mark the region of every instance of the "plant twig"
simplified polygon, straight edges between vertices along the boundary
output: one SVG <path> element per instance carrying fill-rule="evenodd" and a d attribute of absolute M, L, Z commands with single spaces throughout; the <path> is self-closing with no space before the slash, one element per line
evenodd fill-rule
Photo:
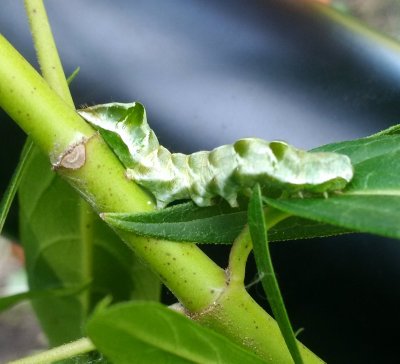
<path fill-rule="evenodd" d="M 248 225 L 242 231 L 235 241 L 230 252 L 228 274 L 229 272 L 229 278 L 230 284 L 244 284 L 246 263 L 248 256 L 251 251 L 253 247 L 249 230 Z M 269 229 L 288 217 L 290 214 L 282 212 L 278 210 L 269 208 L 265 208 L 265 213 L 267 217 L 266 223 Z"/>
<path fill-rule="evenodd" d="M 39 64 L 44 78 L 50 86 L 66 103 L 72 107 L 74 107 L 74 103 L 71 95 L 61 62 L 54 39 L 45 8 L 42 0 L 25 0 L 24 2 L 30 26 Z"/>
<path fill-rule="evenodd" d="M 9 364 L 48 364 L 56 362 L 73 357 L 79 355 L 87 353 L 95 350 L 93 343 L 87 338 L 83 338 L 73 342 L 51 349 L 41 353 L 10 362 Z"/>

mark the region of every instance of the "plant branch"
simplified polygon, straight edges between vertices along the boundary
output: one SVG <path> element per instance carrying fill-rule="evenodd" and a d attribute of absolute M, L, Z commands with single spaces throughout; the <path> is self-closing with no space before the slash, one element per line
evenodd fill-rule
<path fill-rule="evenodd" d="M 0 35 L 0 106 L 32 137 L 34 141 L 49 157 L 51 162 L 58 172 L 62 176 L 92 205 L 96 212 L 139 212 L 148 211 L 154 208 L 152 198 L 133 182 L 126 180 L 123 167 L 101 139 L 82 119 L 53 92 L 47 84 L 4 38 Z M 290 356 L 275 321 L 252 300 L 243 287 L 226 286 L 225 272 L 212 261 L 194 244 L 184 244 L 135 236 L 134 234 L 117 231 L 121 238 L 135 251 L 138 256 L 150 266 L 187 309 L 191 313 L 204 312 L 218 304 L 218 315 L 214 315 L 209 321 L 209 326 L 256 352 L 264 358 L 276 363 L 290 363 Z M 81 154 L 83 164 L 78 168 L 69 168 L 61 162 L 77 149 Z M 320 363 L 319 359 L 305 348 L 301 348 L 305 353 L 305 363 Z M 229 290 L 229 294 L 220 294 Z M 247 337 L 244 341 L 241 333 Z"/>
<path fill-rule="evenodd" d="M 235 284 L 242 285 L 244 284 L 246 264 L 248 256 L 252 249 L 252 243 L 250 235 L 248 225 L 242 231 L 235 241 L 230 252 L 228 274 L 229 272 L 229 280 L 230 284 Z M 265 208 L 265 212 L 268 229 L 272 228 L 274 226 L 278 223 L 287 218 L 290 214 L 282 212 L 278 210 L 270 208 Z"/>
<path fill-rule="evenodd" d="M 270 316 L 266 317 L 265 312 L 254 301 L 248 294 L 244 287 L 244 283 L 246 263 L 249 254 L 252 249 L 252 242 L 248 226 L 246 226 L 235 241 L 231 250 L 229 259 L 228 278 L 229 285 L 214 304 L 205 311 L 193 316 L 193 318 L 204 324 L 227 334 L 238 341 L 242 340 L 258 354 L 274 363 L 294 363 L 286 346 L 277 323 Z M 290 215 L 272 208 L 264 208 L 268 229 L 269 229 Z M 305 363 L 323 363 L 320 359 L 303 345 L 298 343 L 299 348 L 302 357 Z M 255 342 L 263 342 L 264 348 L 258 346 Z M 268 354 L 262 351 L 268 347 Z M 236 327 L 242 327 L 239 332 Z M 268 332 L 264 331 L 268 325 Z"/>
<path fill-rule="evenodd" d="M 8 364 L 48 364 L 65 359 L 71 358 L 71 357 L 87 353 L 95 350 L 93 343 L 87 338 L 83 338 L 73 342 L 51 349 L 41 353 L 17 360 L 11 362 Z"/>
<path fill-rule="evenodd" d="M 44 78 L 50 86 L 66 103 L 72 107 L 74 107 L 73 101 L 58 53 L 46 11 L 42 0 L 25 0 L 24 2 L 36 51 L 40 67 Z"/>

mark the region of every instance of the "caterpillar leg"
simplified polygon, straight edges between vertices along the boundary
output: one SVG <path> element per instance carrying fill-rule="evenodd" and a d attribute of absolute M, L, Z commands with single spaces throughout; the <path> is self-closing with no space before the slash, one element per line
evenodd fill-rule
<path fill-rule="evenodd" d="M 227 201 L 232 208 L 239 207 L 239 205 L 237 201 L 237 194 L 236 194 L 234 195 L 233 195 L 225 197 Z"/>
<path fill-rule="evenodd" d="M 206 206 L 210 206 L 214 204 L 212 199 L 208 198 L 204 198 L 199 196 L 191 196 L 191 198 L 195 203 L 196 205 L 204 207 Z"/>

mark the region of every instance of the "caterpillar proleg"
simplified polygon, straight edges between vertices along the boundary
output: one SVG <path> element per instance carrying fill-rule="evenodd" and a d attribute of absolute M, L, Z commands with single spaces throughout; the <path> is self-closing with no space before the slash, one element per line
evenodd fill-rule
<path fill-rule="evenodd" d="M 83 118 L 96 127 L 127 169 L 126 176 L 148 190 L 156 197 L 158 207 L 161 208 L 176 200 L 190 199 L 200 206 L 211 206 L 217 196 L 223 197 L 232 207 L 237 206 L 237 198 L 239 194 L 247 192 L 258 182 L 265 191 L 273 190 L 291 194 L 299 192 L 321 193 L 342 190 L 353 177 L 353 168 L 348 157 L 337 153 L 309 152 L 295 148 L 282 141 L 266 141 L 256 138 L 241 139 L 232 144 L 220 146 L 210 151 L 201 151 L 188 155 L 171 152 L 159 144 L 157 137 L 148 124 L 144 107 L 139 102 L 126 104 L 113 103 L 94 106 L 78 111 Z"/>

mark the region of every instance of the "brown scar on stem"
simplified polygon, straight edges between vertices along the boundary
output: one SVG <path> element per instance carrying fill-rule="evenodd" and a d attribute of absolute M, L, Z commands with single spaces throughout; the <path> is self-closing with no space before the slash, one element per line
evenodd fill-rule
<path fill-rule="evenodd" d="M 84 138 L 68 147 L 58 158 L 56 162 L 53 164 L 52 169 L 55 170 L 62 168 L 76 170 L 84 166 L 86 159 L 86 144 L 91 138 L 95 137 L 99 133 L 96 133 L 88 138 Z"/>

